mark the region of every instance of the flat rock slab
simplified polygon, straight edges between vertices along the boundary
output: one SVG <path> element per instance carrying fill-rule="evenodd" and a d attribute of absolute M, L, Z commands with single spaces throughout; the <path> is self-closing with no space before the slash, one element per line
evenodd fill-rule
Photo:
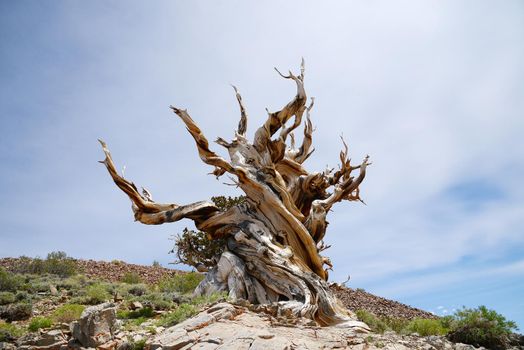
<path fill-rule="evenodd" d="M 324 349 L 348 347 L 363 342 L 362 337 L 354 329 L 333 327 L 315 327 L 296 325 L 290 326 L 276 323 L 274 318 L 264 314 L 251 312 L 247 308 L 225 303 L 220 303 L 196 316 L 166 330 L 147 342 L 146 348 L 151 350 L 160 349 L 167 350 L 190 349 L 248 349 L 252 350 L 259 349 Z"/>
<path fill-rule="evenodd" d="M 475 350 L 474 346 L 453 343 L 441 336 L 400 335 L 393 332 L 386 332 L 382 334 L 364 333 L 359 331 L 360 327 L 354 327 L 350 324 L 336 327 L 322 327 L 310 326 L 306 324 L 284 324 L 268 314 L 250 311 L 248 307 L 233 305 L 226 303 L 219 303 L 202 312 L 194 317 L 172 327 L 166 329 L 147 341 L 145 349 L 150 350 L 162 349 L 167 350 L 215 350 L 296 350 L 337 349 L 372 350 L 409 350 L 413 349 L 434 350 Z"/>

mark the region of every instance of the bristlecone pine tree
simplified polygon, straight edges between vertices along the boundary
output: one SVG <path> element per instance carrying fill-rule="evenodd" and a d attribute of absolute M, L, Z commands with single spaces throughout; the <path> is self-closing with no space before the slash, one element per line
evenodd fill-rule
<path fill-rule="evenodd" d="M 106 157 L 102 162 L 118 187 L 131 199 L 135 220 L 150 225 L 173 222 L 186 218 L 193 220 L 197 228 L 206 233 L 210 239 L 226 238 L 227 246 L 216 266 L 206 273 L 206 277 L 196 289 L 195 294 L 206 294 L 218 291 L 227 291 L 232 299 L 245 299 L 254 304 L 269 304 L 277 302 L 281 311 L 315 320 L 321 325 L 344 325 L 350 327 L 367 327 L 354 319 L 354 315 L 343 307 L 330 291 L 327 281 L 328 273 L 324 266 L 331 268 L 330 260 L 320 254 L 325 248 L 323 241 L 327 226 L 326 215 L 334 204 L 343 200 L 360 201 L 359 186 L 365 178 L 368 156 L 358 165 L 350 165 L 347 144 L 340 153 L 340 165 L 337 171 L 308 172 L 302 165 L 312 152 L 312 125 L 310 114 L 314 100 L 308 104 L 304 84 L 304 62 L 302 61 L 300 74 L 279 75 L 296 83 L 297 92 L 292 101 L 276 112 L 269 112 L 266 122 L 256 130 L 253 141 L 246 138 L 248 116 L 240 94 L 233 86 L 240 108 L 240 120 L 233 140 L 229 142 L 219 137 L 215 142 L 228 150 L 230 160 L 226 160 L 211 150 L 207 139 L 186 110 L 171 106 L 172 111 L 180 118 L 195 141 L 200 158 L 214 169 L 213 174 L 217 177 L 229 173 L 246 195 L 245 202 L 222 212 L 211 201 L 201 201 L 185 205 L 170 203 L 166 204 L 154 202 L 149 191 L 142 189 L 141 193 L 133 183 L 118 174 L 106 143 L 100 141 Z M 304 113 L 303 141 L 299 149 L 295 148 L 292 131 L 302 124 Z M 286 127 L 286 122 L 291 119 L 293 123 Z M 290 138 L 290 146 L 285 142 Z M 358 169 L 358 175 L 352 175 Z"/>

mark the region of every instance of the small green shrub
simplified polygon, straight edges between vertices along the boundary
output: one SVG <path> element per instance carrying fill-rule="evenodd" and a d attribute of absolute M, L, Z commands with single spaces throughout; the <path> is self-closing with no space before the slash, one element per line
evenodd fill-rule
<path fill-rule="evenodd" d="M 150 292 L 143 295 L 133 299 L 133 300 L 140 301 L 143 305 L 148 306 L 156 310 L 168 310 L 173 308 L 174 304 L 172 300 L 172 296 L 168 293 Z"/>
<path fill-rule="evenodd" d="M 220 300 L 227 300 L 228 293 L 226 292 L 216 292 L 209 295 L 205 295 L 192 298 L 190 303 L 196 306 L 200 306 L 208 304 L 212 304 Z"/>
<path fill-rule="evenodd" d="M 85 288 L 86 284 L 87 284 L 82 275 L 77 275 L 63 279 L 59 280 L 56 286 L 61 290 L 66 290 L 68 295 L 72 296 L 77 295 L 79 295 L 82 289 Z"/>
<path fill-rule="evenodd" d="M 121 278 L 121 282 L 131 284 L 137 284 L 142 283 L 142 279 L 138 273 L 134 272 L 128 272 L 124 274 L 125 275 Z"/>
<path fill-rule="evenodd" d="M 21 328 L 13 324 L 4 322 L 5 321 L 0 320 L 0 342 L 11 341 L 12 341 L 24 334 L 24 330 Z"/>
<path fill-rule="evenodd" d="M 47 273 L 54 274 L 63 277 L 71 276 L 77 273 L 77 265 L 73 258 L 68 257 L 66 253 L 61 251 L 56 251 L 48 254 L 46 259 L 44 260 L 40 258 L 32 258 L 21 256 L 17 264 L 15 272 L 22 274 L 34 274 L 39 275 Z"/>
<path fill-rule="evenodd" d="M 198 308 L 196 306 L 189 304 L 181 304 L 172 312 L 165 314 L 159 319 L 158 324 L 165 327 L 169 327 L 179 323 L 194 315 L 198 312 Z"/>
<path fill-rule="evenodd" d="M 373 314 L 365 310 L 358 310 L 357 309 L 356 314 L 359 320 L 367 324 L 371 329 L 373 331 L 377 333 L 384 333 L 384 331 L 388 330 L 388 326 L 387 325 L 384 321 L 377 317 Z"/>
<path fill-rule="evenodd" d="M 30 287 L 29 291 L 33 293 L 48 293 L 50 290 L 52 284 L 49 280 L 45 279 L 36 279 L 30 282 Z"/>
<path fill-rule="evenodd" d="M 405 329 L 408 325 L 410 321 L 406 319 L 402 318 L 383 317 L 382 319 L 386 324 L 389 329 L 399 334 L 404 333 L 405 333 Z"/>
<path fill-rule="evenodd" d="M 139 326 L 145 322 L 149 321 L 149 318 L 143 316 L 133 319 L 129 319 L 129 324 L 131 327 L 131 329 L 136 329 L 137 326 Z"/>
<path fill-rule="evenodd" d="M 93 305 L 102 303 L 110 299 L 111 297 L 110 293 L 109 293 L 105 287 L 105 286 L 100 283 L 94 283 L 86 288 L 86 300 L 85 298 L 86 303 Z"/>
<path fill-rule="evenodd" d="M 21 301 L 30 302 L 31 300 L 31 296 L 27 291 L 23 290 L 19 291 L 18 291 L 15 296 L 16 301 L 21 302 Z"/>
<path fill-rule="evenodd" d="M 63 277 L 68 277 L 73 275 L 77 273 L 77 265 L 73 258 L 68 257 L 66 253 L 61 251 L 56 251 L 48 254 L 47 258 L 44 263 L 46 272 L 57 275 Z"/>
<path fill-rule="evenodd" d="M 448 316 L 443 316 L 439 318 L 441 324 L 443 328 L 448 329 L 448 331 L 454 328 L 456 324 L 456 322 L 454 316 L 450 315 L 446 315 Z"/>
<path fill-rule="evenodd" d="M 176 263 L 181 263 L 195 267 L 199 265 L 203 265 L 210 268 L 216 265 L 216 258 L 219 257 L 226 247 L 226 238 L 214 239 L 209 239 L 208 235 L 201 231 L 195 231 L 185 228 L 182 233 L 172 237 L 176 244 L 170 252 L 177 255 Z M 246 201 L 246 196 L 232 197 L 219 196 L 210 198 L 221 211 L 225 211 Z"/>
<path fill-rule="evenodd" d="M 162 292 L 176 292 L 184 294 L 192 293 L 205 276 L 196 272 L 190 272 L 188 273 L 181 273 L 176 275 L 172 277 L 161 280 L 158 284 L 158 289 Z"/>
<path fill-rule="evenodd" d="M 459 342 L 473 345 L 477 347 L 482 346 L 492 349 L 504 349 L 507 345 L 509 341 L 509 336 L 517 327 L 515 322 L 507 320 L 504 316 L 482 305 L 475 309 L 463 308 L 455 312 L 454 316 L 453 329 L 448 335 L 448 339 L 454 342 Z"/>
<path fill-rule="evenodd" d="M 22 277 L 15 274 L 11 273 L 0 267 L 0 291 L 16 292 L 23 283 L 23 279 Z"/>
<path fill-rule="evenodd" d="M 11 304 L 4 306 L 0 307 L 0 318 L 1 318 L 9 322 L 16 321 L 25 320 L 30 318 L 32 314 L 32 306 L 30 303 L 22 302 L 20 303 Z"/>
<path fill-rule="evenodd" d="M 141 350 L 145 349 L 146 340 L 145 338 L 137 341 L 131 341 L 130 343 L 131 345 L 130 350 Z"/>
<path fill-rule="evenodd" d="M 119 282 L 104 282 L 102 283 L 104 287 L 109 294 L 113 295 L 118 292 L 125 290 L 127 294 L 127 288 L 134 286 Z"/>
<path fill-rule="evenodd" d="M 127 291 L 130 294 L 136 296 L 141 296 L 146 294 L 148 290 L 146 285 L 142 284 L 137 284 L 130 286 Z"/>
<path fill-rule="evenodd" d="M 139 309 L 131 311 L 132 310 L 119 310 L 117 313 L 117 317 L 121 319 L 131 319 L 146 318 L 150 318 L 154 316 L 154 312 L 152 308 L 150 307 L 145 307 L 140 309 Z"/>
<path fill-rule="evenodd" d="M 51 319 L 44 317 L 36 317 L 32 318 L 28 326 L 29 331 L 35 332 L 36 331 L 43 328 L 48 328 L 52 326 L 53 322 Z"/>
<path fill-rule="evenodd" d="M 57 308 L 52 314 L 52 318 L 55 322 L 62 323 L 69 323 L 76 320 L 80 318 L 81 315 L 85 308 L 85 305 L 75 304 L 66 304 Z"/>
<path fill-rule="evenodd" d="M 450 330 L 443 326 L 441 320 L 437 319 L 423 319 L 417 318 L 419 319 L 415 319 L 408 323 L 403 332 L 410 333 L 417 333 L 421 336 L 440 335 L 445 335 Z"/>
<path fill-rule="evenodd" d="M 9 292 L 0 292 L 0 305 L 5 305 L 13 303 L 16 301 L 15 295 L 13 293 Z"/>
<path fill-rule="evenodd" d="M 393 331 L 399 334 L 417 333 L 423 336 L 434 335 L 445 335 L 448 329 L 443 326 L 442 322 L 438 319 L 415 319 L 410 321 L 404 318 L 384 317 L 385 316 L 378 317 L 371 313 L 365 310 L 357 310 L 356 314 L 359 320 L 365 322 L 375 333 L 382 333 L 386 331 Z"/>
<path fill-rule="evenodd" d="M 45 273 L 45 265 L 44 261 L 40 258 L 30 258 L 22 255 L 19 259 L 14 272 L 22 274 L 33 274 L 37 275 Z"/>
<path fill-rule="evenodd" d="M 158 268 L 162 267 L 160 263 L 161 262 L 159 262 L 155 260 L 154 262 L 153 260 L 152 266 L 156 268 Z"/>

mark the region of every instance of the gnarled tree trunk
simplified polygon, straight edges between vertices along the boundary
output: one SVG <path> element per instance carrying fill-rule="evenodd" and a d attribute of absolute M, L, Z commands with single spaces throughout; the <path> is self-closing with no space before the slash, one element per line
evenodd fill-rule
<path fill-rule="evenodd" d="M 231 297 L 261 304 L 279 302 L 280 307 L 290 310 L 293 314 L 313 319 L 322 325 L 344 324 L 348 326 L 363 327 L 333 296 L 327 283 L 328 273 L 324 266 L 332 267 L 329 259 L 320 255 L 324 247 L 323 240 L 327 225 L 326 216 L 333 204 L 342 200 L 359 201 L 359 186 L 365 177 L 368 157 L 359 165 L 353 166 L 348 159 L 346 143 L 340 154 L 341 165 L 337 171 L 328 170 L 310 173 L 301 165 L 312 153 L 312 124 L 310 118 L 313 101 L 306 107 L 307 99 L 304 87 L 304 61 L 299 75 L 280 75 L 295 82 L 297 87 L 297 93 L 293 100 L 279 111 L 269 113 L 266 122 L 256 131 L 252 143 L 246 138 L 247 114 L 240 95 L 235 87 L 236 96 L 240 106 L 241 117 L 235 137 L 230 143 L 219 137 L 216 142 L 228 150 L 230 161 L 226 160 L 211 151 L 207 140 L 197 125 L 185 110 L 170 106 L 172 110 L 179 116 L 194 139 L 201 159 L 206 163 L 214 167 L 213 173 L 218 177 L 226 173 L 233 175 L 238 185 L 246 194 L 247 201 L 222 213 L 213 203 L 204 201 L 186 205 L 156 203 L 144 188 L 141 194 L 134 184 L 118 174 L 105 143 L 101 141 L 106 157 L 104 163 L 117 186 L 127 194 L 132 201 L 135 219 L 145 224 L 161 224 L 187 218 L 192 219 L 199 230 L 206 232 L 211 239 L 227 237 L 227 248 L 216 266 L 210 271 L 194 293 L 201 294 L 222 290 L 228 291 Z M 292 131 L 301 124 L 305 113 L 303 144 L 296 150 Z M 352 176 L 353 170 L 359 170 L 358 176 Z M 286 127 L 286 122 L 291 119 L 293 123 Z M 285 143 L 289 137 L 291 141 L 289 146 Z M 279 136 L 272 137 L 279 131 Z"/>

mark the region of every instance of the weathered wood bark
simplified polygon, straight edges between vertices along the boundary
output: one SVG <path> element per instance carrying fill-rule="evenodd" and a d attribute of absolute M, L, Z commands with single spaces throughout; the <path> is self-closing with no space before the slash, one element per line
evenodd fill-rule
<path fill-rule="evenodd" d="M 246 194 L 247 201 L 224 212 L 220 211 L 210 202 L 201 202 L 185 205 L 155 203 L 147 190 L 139 192 L 135 185 L 118 174 L 106 145 L 101 141 L 106 157 L 103 162 L 117 185 L 132 200 L 135 219 L 145 224 L 161 224 L 187 218 L 192 219 L 199 230 L 206 232 L 212 238 L 227 237 L 227 248 L 216 267 L 211 269 L 195 293 L 200 294 L 221 290 L 228 291 L 231 297 L 246 299 L 253 303 L 268 303 L 279 302 L 282 308 L 288 309 L 294 314 L 315 319 L 321 326 L 344 323 L 351 326 L 353 317 L 342 307 L 331 293 L 327 284 L 328 272 L 323 266 L 332 267 L 329 259 L 319 254 L 324 248 L 323 240 L 327 226 L 326 215 L 334 204 L 343 200 L 359 201 L 359 186 L 365 178 L 368 156 L 358 165 L 354 166 L 349 162 L 347 144 L 340 154 L 341 165 L 338 171 L 327 171 L 310 173 L 301 165 L 311 154 L 313 128 L 310 117 L 313 101 L 308 107 L 304 83 L 304 63 L 302 62 L 300 75 L 280 75 L 295 82 L 297 89 L 296 97 L 279 111 L 269 113 L 266 122 L 256 130 L 253 143 L 246 138 L 248 117 L 239 92 L 234 88 L 240 107 L 241 117 L 235 137 L 230 143 L 219 137 L 216 142 L 227 149 L 230 159 L 226 160 L 210 150 L 208 141 L 186 110 L 170 106 L 172 110 L 183 122 L 195 141 L 200 158 L 206 163 L 214 167 L 213 174 L 218 177 L 226 173 L 234 176 L 238 185 Z M 292 131 L 300 126 L 305 112 L 303 144 L 296 150 Z M 292 118 L 294 122 L 286 128 L 286 123 Z M 356 177 L 351 174 L 355 170 L 360 171 Z M 291 142 L 290 147 L 286 143 L 289 135 Z M 278 137 L 272 137 L 280 130 Z"/>

